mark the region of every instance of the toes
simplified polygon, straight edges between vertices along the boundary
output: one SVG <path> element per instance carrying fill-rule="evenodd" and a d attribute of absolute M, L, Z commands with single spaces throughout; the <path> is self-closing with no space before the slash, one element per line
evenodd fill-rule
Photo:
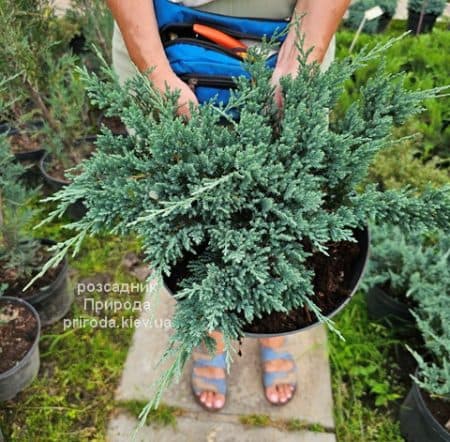
<path fill-rule="evenodd" d="M 209 391 L 208 391 L 206 396 L 206 400 L 205 405 L 210 408 L 212 408 L 213 402 L 213 393 Z"/>
<path fill-rule="evenodd" d="M 279 394 L 276 387 L 277 386 L 274 386 L 266 388 L 266 395 L 269 401 L 273 403 L 279 403 Z"/>
<path fill-rule="evenodd" d="M 277 385 L 277 389 L 279 398 L 279 402 L 281 403 L 285 403 L 287 400 L 287 398 L 285 392 L 284 386 L 282 383 L 281 385 Z"/>
<path fill-rule="evenodd" d="M 219 394 L 215 394 L 214 400 L 213 403 L 214 408 L 219 409 L 223 407 L 225 402 L 225 398 L 224 395 Z"/>

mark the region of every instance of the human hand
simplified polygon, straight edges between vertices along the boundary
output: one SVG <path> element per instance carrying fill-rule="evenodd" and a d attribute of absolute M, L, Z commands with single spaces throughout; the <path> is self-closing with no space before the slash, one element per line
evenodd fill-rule
<path fill-rule="evenodd" d="M 178 101 L 178 109 L 177 114 L 189 120 L 190 116 L 189 104 L 191 101 L 194 105 L 198 106 L 198 101 L 192 89 L 184 82 L 170 69 L 166 71 L 154 71 L 151 75 L 151 80 L 154 85 L 161 93 L 165 92 L 167 85 L 171 91 L 180 90 L 180 95 Z"/>

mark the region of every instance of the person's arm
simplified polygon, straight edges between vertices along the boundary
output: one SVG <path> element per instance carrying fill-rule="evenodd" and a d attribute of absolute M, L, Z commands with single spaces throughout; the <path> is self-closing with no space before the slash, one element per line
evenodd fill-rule
<path fill-rule="evenodd" d="M 351 1 L 349 0 L 297 0 L 293 21 L 296 17 L 301 17 L 300 33 L 304 35 L 304 49 L 314 48 L 309 56 L 308 61 L 311 62 L 316 61 L 320 63 L 322 62 L 332 38 L 337 29 L 342 18 Z M 295 24 L 291 28 L 280 50 L 276 67 L 272 78 L 272 82 L 277 85 L 281 77 L 289 74 L 296 75 L 298 68 L 296 41 L 297 33 Z M 281 95 L 278 90 L 276 100 L 280 104 Z"/>
<path fill-rule="evenodd" d="M 166 84 L 173 90 L 179 89 L 181 93 L 179 102 L 180 106 L 179 113 L 187 115 L 189 110 L 188 103 L 190 101 L 197 103 L 197 99 L 191 89 L 180 79 L 176 75 L 171 68 L 164 51 L 162 43 L 160 38 L 153 4 L 153 0 L 133 0 L 133 2 L 121 0 L 107 0 L 107 3 L 119 27 L 130 57 L 133 62 L 140 71 L 144 72 L 150 68 L 154 68 L 150 76 L 153 83 L 159 90 L 164 91 Z"/>

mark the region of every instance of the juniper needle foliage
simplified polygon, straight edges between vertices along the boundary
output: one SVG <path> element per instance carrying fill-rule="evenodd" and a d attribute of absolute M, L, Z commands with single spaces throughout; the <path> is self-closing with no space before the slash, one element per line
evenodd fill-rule
<path fill-rule="evenodd" d="M 111 81 L 105 82 L 85 71 L 84 75 L 92 101 L 111 115 L 118 115 L 130 130 L 131 137 L 115 137 L 106 130 L 99 138 L 96 151 L 70 185 L 50 199 L 60 202 L 53 216 L 60 216 L 71 202 L 83 198 L 88 210 L 83 219 L 68 226 L 74 231 L 74 237 L 60 244 L 52 264 L 72 247 L 76 252 L 84 236 L 107 230 L 119 234 L 136 233 L 142 240 L 145 253 L 156 277 L 170 273 L 173 265 L 188 251 L 194 252 L 203 243 L 206 251 L 191 262 L 192 274 L 183 280 L 178 296 L 184 299 L 178 303 L 172 322 L 175 330 L 165 357 L 174 357 L 172 368 L 165 373 L 159 387 L 164 387 L 179 373 L 194 348 L 216 328 L 224 333 L 226 342 L 241 336 L 243 324 L 273 311 L 285 312 L 305 306 L 321 321 L 327 321 L 312 300 L 314 270 L 305 263 L 312 252 L 326 252 L 328 243 L 354 240 L 353 229 L 364 227 L 370 218 L 413 226 L 450 228 L 450 188 L 428 189 L 419 194 L 412 189 L 382 191 L 373 185 L 359 189 L 374 155 L 388 145 L 392 128 L 421 110 L 421 100 L 436 96 L 442 89 L 410 93 L 402 87 L 402 77 L 385 74 L 382 62 L 379 71 L 362 89 L 359 101 L 352 104 L 341 119 L 331 112 L 343 91 L 344 83 L 354 71 L 382 53 L 391 43 L 363 51 L 353 58 L 335 62 L 326 73 L 320 73 L 318 64 L 307 64 L 307 54 L 300 48 L 298 77 L 281 79 L 284 101 L 282 117 L 274 105 L 270 71 L 265 64 L 267 49 L 252 51 L 246 63 L 248 75 L 236 79 L 237 86 L 228 105 L 218 106 L 211 103 L 193 109 L 189 122 L 177 116 L 177 94 L 169 91 L 161 96 L 143 74 L 120 86 L 113 72 L 104 68 Z"/>

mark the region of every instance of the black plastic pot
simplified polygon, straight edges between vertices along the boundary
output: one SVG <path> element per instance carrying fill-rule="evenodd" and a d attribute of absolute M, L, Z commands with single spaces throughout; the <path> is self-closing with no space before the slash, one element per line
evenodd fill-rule
<path fill-rule="evenodd" d="M 438 16 L 433 14 L 424 14 L 422 20 L 419 32 L 418 31 L 420 20 L 421 13 L 416 11 L 408 10 L 407 30 L 411 31 L 412 34 L 415 35 L 419 33 L 425 33 L 431 32 L 434 26 Z"/>
<path fill-rule="evenodd" d="M 393 297 L 386 293 L 382 288 L 375 286 L 370 289 L 366 295 L 368 312 L 371 319 L 382 322 L 389 326 L 400 327 L 415 327 L 415 320 L 408 305 Z"/>
<path fill-rule="evenodd" d="M 414 383 L 401 407 L 400 412 L 400 429 L 407 442 L 450 442 L 450 434 L 434 417 L 428 407 L 418 386 Z"/>
<path fill-rule="evenodd" d="M 380 33 L 384 32 L 387 28 L 393 17 L 390 15 L 385 13 L 380 17 L 379 17 L 378 21 L 377 32 Z"/>
<path fill-rule="evenodd" d="M 41 159 L 46 150 L 40 147 L 36 149 L 28 151 L 15 153 L 14 155 L 16 159 L 21 162 L 37 162 Z M 21 130 L 16 127 L 12 126 L 7 123 L 0 124 L 0 134 L 4 134 L 8 136 L 13 136 L 21 133 Z M 41 121 L 32 121 L 26 125 L 26 130 L 33 131 L 42 128 L 43 124 Z"/>
<path fill-rule="evenodd" d="M 66 258 L 64 258 L 62 268 L 54 280 L 47 286 L 37 290 L 29 289 L 23 293 L 21 297 L 33 306 L 38 311 L 42 326 L 46 326 L 55 323 L 65 316 L 69 310 L 74 300 L 74 292 L 69 287 L 67 274 L 68 268 L 68 263 Z M 42 238 L 41 243 L 44 245 L 55 245 L 54 241 Z"/>
<path fill-rule="evenodd" d="M 39 163 L 39 168 L 42 175 L 46 183 L 51 190 L 56 192 L 71 183 L 67 180 L 59 179 L 54 177 L 47 172 L 52 158 L 50 152 L 45 152 Z M 78 220 L 82 218 L 86 212 L 86 208 L 82 200 L 79 200 L 69 206 L 66 212 L 70 218 L 74 220 Z M 97 136 L 88 136 L 81 141 L 95 142 Z"/>
<path fill-rule="evenodd" d="M 12 399 L 21 391 L 27 387 L 35 378 L 39 370 L 40 363 L 39 348 L 38 346 L 41 326 L 39 316 L 35 309 L 27 302 L 19 298 L 3 296 L 0 299 L 0 305 L 3 303 L 13 303 L 25 306 L 33 315 L 36 319 L 37 323 L 37 334 L 31 347 L 24 357 L 16 365 L 5 372 L 0 373 L 0 402 Z"/>
<path fill-rule="evenodd" d="M 369 255 L 370 235 L 367 227 L 361 230 L 355 230 L 354 235 L 360 247 L 359 255 L 354 264 L 352 277 L 349 286 L 350 294 L 334 311 L 327 315 L 328 318 L 332 318 L 337 314 L 348 304 L 355 294 L 364 274 L 367 264 Z M 263 338 L 281 336 L 293 334 L 308 330 L 321 324 L 317 319 L 314 323 L 299 329 L 285 332 L 273 333 L 260 333 L 246 332 L 244 327 L 245 336 L 255 338 Z M 170 293 L 176 293 L 177 282 L 171 277 L 164 277 L 164 282 Z M 182 264 L 183 265 L 187 264 L 185 259 Z M 172 275 L 175 273 L 172 268 Z"/>

